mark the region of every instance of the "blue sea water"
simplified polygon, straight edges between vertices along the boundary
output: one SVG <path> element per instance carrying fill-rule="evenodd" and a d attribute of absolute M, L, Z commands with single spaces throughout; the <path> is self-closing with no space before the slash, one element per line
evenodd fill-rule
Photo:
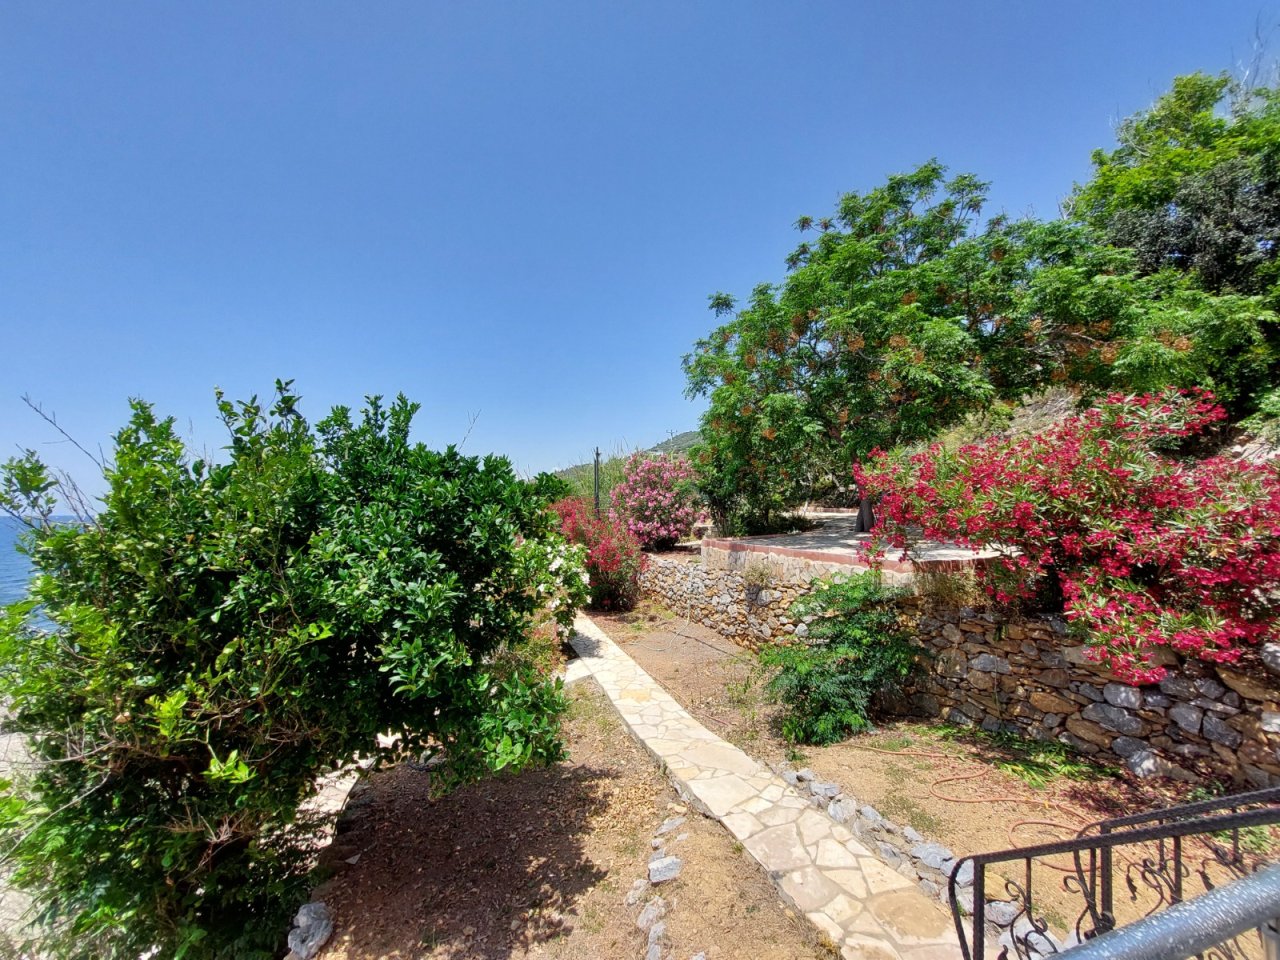
<path fill-rule="evenodd" d="M 0 515 L 0 605 L 10 603 L 22 598 L 26 593 L 30 570 L 28 558 L 18 552 L 17 545 L 20 532 L 24 526 L 11 517 Z"/>

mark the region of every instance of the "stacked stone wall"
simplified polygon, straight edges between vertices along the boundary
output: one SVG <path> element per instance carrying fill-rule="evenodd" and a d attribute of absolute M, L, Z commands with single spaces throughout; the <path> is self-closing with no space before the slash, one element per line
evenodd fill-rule
<path fill-rule="evenodd" d="M 837 559 L 826 559 L 818 552 L 794 550 L 770 552 L 753 544 L 753 549 L 735 550 L 704 541 L 702 549 L 702 563 L 710 570 L 742 573 L 756 568 L 767 567 L 775 579 L 785 583 L 806 584 L 815 577 L 862 572 L 869 568 L 865 565 L 855 565 L 837 555 Z M 886 575 L 891 579 L 897 578 L 897 573 L 891 571 Z"/>
<path fill-rule="evenodd" d="M 641 577 L 642 591 L 675 613 L 695 621 L 752 650 L 758 650 L 761 645 L 807 634 L 807 624 L 790 616 L 790 608 L 796 599 L 809 591 L 809 579 L 786 578 L 764 565 L 756 568 L 719 568 L 706 566 L 697 558 L 651 557 Z"/>
<path fill-rule="evenodd" d="M 917 678 L 897 705 L 900 711 L 1039 738 L 1059 740 L 1100 761 L 1125 766 L 1141 776 L 1164 775 L 1190 780 L 1207 773 L 1258 786 L 1280 786 L 1280 645 L 1267 645 L 1251 663 L 1230 668 L 1168 655 L 1168 675 L 1161 683 L 1136 688 L 1122 683 L 1085 657 L 1083 647 L 1069 639 L 1064 623 L 1056 620 L 1001 619 L 989 612 L 943 605 L 915 595 L 904 600 L 904 613 L 911 615 L 924 652 Z M 779 567 L 709 568 L 697 559 L 653 557 L 641 580 L 644 592 L 673 611 L 718 632 L 749 649 L 808 635 L 807 622 L 790 617 L 790 605 L 809 590 L 809 570 L 797 577 Z"/>

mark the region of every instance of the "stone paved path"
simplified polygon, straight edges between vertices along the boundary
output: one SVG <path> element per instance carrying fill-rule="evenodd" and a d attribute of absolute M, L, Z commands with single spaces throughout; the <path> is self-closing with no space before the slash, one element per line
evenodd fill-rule
<path fill-rule="evenodd" d="M 719 819 L 769 874 L 783 897 L 840 946 L 844 960 L 948 960 L 961 956 L 949 915 L 907 879 L 886 866 L 845 828 L 811 805 L 777 775 L 701 725 L 586 616 L 578 616 L 572 642 L 585 668 L 605 690 L 630 732 L 662 763 L 680 794 L 697 809 Z"/>

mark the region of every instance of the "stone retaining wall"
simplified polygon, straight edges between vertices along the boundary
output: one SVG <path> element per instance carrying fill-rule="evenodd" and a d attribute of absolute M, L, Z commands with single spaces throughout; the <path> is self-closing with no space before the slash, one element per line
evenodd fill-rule
<path fill-rule="evenodd" d="M 771 537 L 763 536 L 747 539 L 703 539 L 700 552 L 703 565 L 708 569 L 743 573 L 754 568 L 767 567 L 775 579 L 796 584 L 808 584 L 814 577 L 862 573 L 870 569 L 870 565 L 858 555 L 827 550 L 797 548 L 770 543 Z M 882 557 L 879 567 L 886 582 L 902 585 L 910 584 L 916 569 L 938 571 L 972 566 L 973 560 L 965 562 L 927 560 L 915 562 Z"/>
<path fill-rule="evenodd" d="M 916 602 L 917 635 L 926 647 L 925 669 L 907 699 L 913 712 L 1043 739 L 1056 739 L 1104 762 L 1126 766 L 1140 776 L 1165 775 L 1195 781 L 1198 773 L 1213 773 L 1261 787 L 1280 785 L 1280 647 L 1267 651 L 1271 663 L 1235 668 L 1167 657 L 1168 676 L 1158 684 L 1135 687 L 1118 682 L 1106 670 L 1086 660 L 1083 647 L 1070 641 L 1062 621 L 999 621 L 990 613 L 941 608 Z"/>
<path fill-rule="evenodd" d="M 697 622 L 752 650 L 758 650 L 762 644 L 808 634 L 804 622 L 791 619 L 790 605 L 800 596 L 808 592 L 808 581 L 817 573 L 810 573 L 808 579 L 783 578 L 775 572 L 766 573 L 766 567 L 754 568 L 719 569 L 706 566 L 697 557 L 650 557 L 640 581 L 643 592 L 674 612 Z"/>
<path fill-rule="evenodd" d="M 815 551 L 768 547 L 765 543 L 728 540 L 704 540 L 701 549 L 702 562 L 706 569 L 740 573 L 756 567 L 767 566 L 776 578 L 784 582 L 804 584 L 816 577 L 835 574 L 865 572 L 869 566 L 855 562 L 854 557 Z M 886 577 L 891 579 L 899 577 L 898 571 L 886 571 Z"/>
<path fill-rule="evenodd" d="M 903 712 L 1064 742 L 1102 762 L 1126 766 L 1140 776 L 1165 775 L 1191 780 L 1207 772 L 1258 786 L 1280 786 L 1280 645 L 1264 646 L 1260 662 L 1233 668 L 1168 656 L 1169 675 L 1160 684 L 1131 688 L 1085 660 L 1083 648 L 1069 641 L 1063 622 L 1052 620 L 998 620 L 991 613 L 943 606 L 912 596 L 903 607 L 916 620 L 918 637 L 926 652 L 918 679 L 896 706 Z M 710 569 L 696 559 L 652 557 L 642 579 L 642 590 L 665 606 L 755 651 L 763 644 L 807 636 L 807 623 L 789 616 L 790 605 L 808 590 L 809 571 L 799 578 L 781 573 L 779 568 Z"/>

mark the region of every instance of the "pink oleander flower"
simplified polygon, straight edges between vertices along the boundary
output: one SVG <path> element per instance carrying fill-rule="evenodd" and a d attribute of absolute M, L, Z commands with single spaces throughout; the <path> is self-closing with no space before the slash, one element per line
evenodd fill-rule
<path fill-rule="evenodd" d="M 689 533 L 697 516 L 699 506 L 692 467 L 686 460 L 665 455 L 651 456 L 637 453 L 629 457 L 624 467 L 624 478 L 613 490 L 611 516 L 633 533 L 645 549 L 665 549 Z"/>

